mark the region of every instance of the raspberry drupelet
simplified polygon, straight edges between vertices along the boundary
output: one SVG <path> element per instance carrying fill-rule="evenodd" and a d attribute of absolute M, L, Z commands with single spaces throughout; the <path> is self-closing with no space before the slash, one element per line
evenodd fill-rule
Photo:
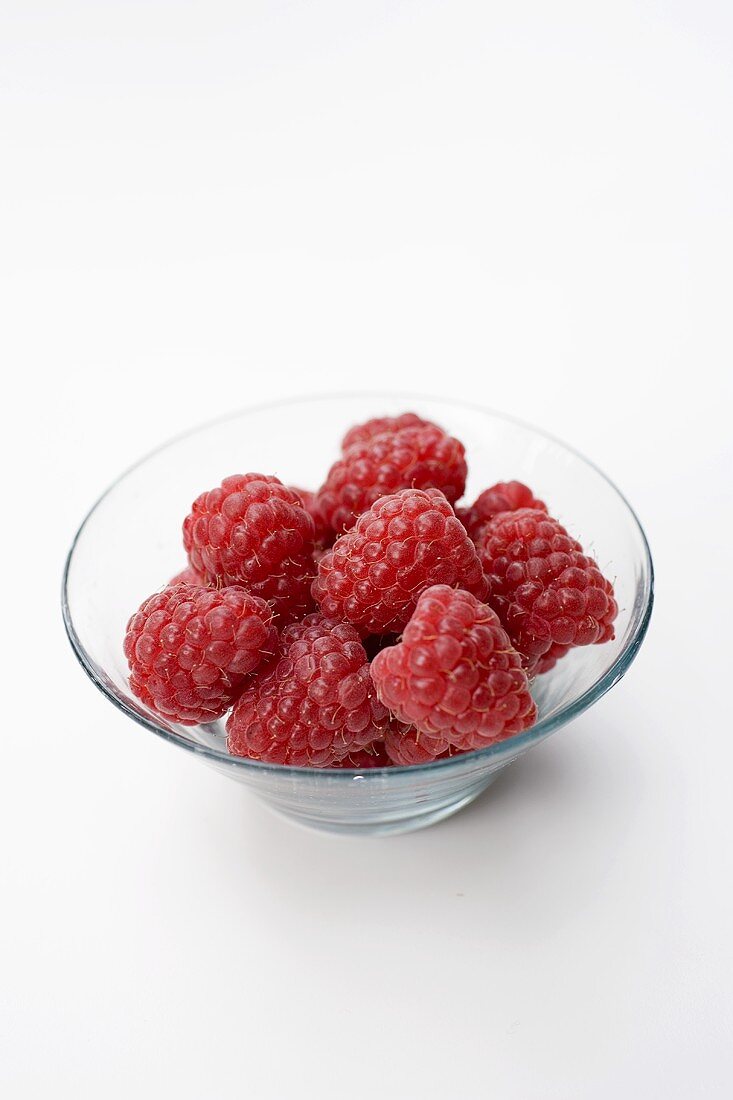
<path fill-rule="evenodd" d="M 485 595 L 486 585 L 476 550 L 445 496 L 437 489 L 404 489 L 398 493 L 380 498 L 320 559 L 312 593 L 326 615 L 352 623 L 365 635 L 397 633 L 407 624 L 421 592 L 435 583 L 464 588 L 478 596 Z"/>
<path fill-rule="evenodd" d="M 522 482 L 514 481 L 500 482 L 482 492 L 469 508 L 457 508 L 456 512 L 472 539 L 476 542 L 488 521 L 501 512 L 512 511 L 522 508 L 530 508 L 547 512 L 545 503 L 535 498 L 532 490 Z"/>
<path fill-rule="evenodd" d="M 494 611 L 469 593 L 438 584 L 423 593 L 398 645 L 382 650 L 372 662 L 372 674 L 380 699 L 398 720 L 412 725 L 423 734 L 434 739 L 436 749 L 443 743 L 462 751 L 481 748 L 530 728 L 538 713 L 530 692 L 526 673 Z"/>
<path fill-rule="evenodd" d="M 184 583 L 169 587 L 147 599 L 129 621 L 123 647 L 130 669 L 130 686 L 135 695 L 146 705 L 167 719 L 184 724 L 210 722 L 222 716 L 231 706 L 249 674 L 265 659 L 275 652 L 277 635 L 272 623 L 272 611 L 267 603 L 238 586 L 219 590 L 202 588 Z"/>
<path fill-rule="evenodd" d="M 448 755 L 450 751 L 450 745 L 442 735 L 435 735 L 422 732 L 412 725 L 400 722 L 393 717 L 384 733 L 384 746 L 387 757 L 394 765 L 409 766 L 425 764 Z"/>
<path fill-rule="evenodd" d="M 331 468 L 324 484 L 317 494 L 317 505 L 325 523 L 338 534 L 352 527 L 358 517 L 380 498 L 406 488 L 438 488 L 451 503 L 459 499 L 465 488 L 467 469 L 463 444 L 433 425 L 424 425 L 381 434 L 364 441 L 352 444 Z"/>
<path fill-rule="evenodd" d="M 389 766 L 391 762 L 385 749 L 384 742 L 380 740 L 372 743 L 365 748 L 353 751 L 347 756 L 332 765 L 335 768 L 360 770 L 380 768 Z"/>
<path fill-rule="evenodd" d="M 570 647 L 603 643 L 614 638 L 613 624 L 618 611 L 611 583 L 603 576 L 595 563 L 557 520 L 537 509 L 521 509 L 496 515 L 486 526 L 476 547 L 489 585 L 488 599 L 497 612 L 513 644 L 524 657 L 531 673 L 538 669 L 538 661 L 546 654 L 553 655 L 553 647 Z M 555 660 L 564 654 L 556 648 L 554 652 Z M 544 662 L 543 672 L 552 666 Z"/>
<path fill-rule="evenodd" d="M 314 607 L 309 593 L 315 569 L 312 557 L 315 539 L 314 522 L 297 493 L 282 484 L 278 478 L 255 473 L 227 477 L 218 488 L 203 493 L 197 498 L 183 524 L 184 545 L 192 568 L 218 587 L 240 583 L 253 594 L 270 601 L 280 621 L 286 623 L 301 617 Z"/>
<path fill-rule="evenodd" d="M 377 698 L 366 654 L 353 627 L 316 613 L 286 628 L 282 633 L 279 659 L 257 674 L 237 701 L 227 723 L 228 747 L 232 754 L 274 763 L 319 767 L 329 767 L 366 748 L 379 738 L 388 718 L 386 710 Z"/>

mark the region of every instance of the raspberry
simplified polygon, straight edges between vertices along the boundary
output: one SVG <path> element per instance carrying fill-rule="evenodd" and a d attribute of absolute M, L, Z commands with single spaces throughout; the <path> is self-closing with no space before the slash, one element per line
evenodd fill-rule
<path fill-rule="evenodd" d="M 274 652 L 277 636 L 272 623 L 272 611 L 268 604 L 239 587 L 229 587 L 219 591 L 180 583 L 148 598 L 129 621 L 123 647 L 129 664 L 131 689 L 143 703 L 164 717 L 183 724 L 210 722 L 222 716 L 233 703 L 247 675 L 255 669 L 263 657 Z"/>
<path fill-rule="evenodd" d="M 477 547 L 489 585 L 489 600 L 497 612 L 513 644 L 527 660 L 530 670 L 553 645 L 565 647 L 602 643 L 613 638 L 613 623 L 618 611 L 611 584 L 602 575 L 594 561 L 583 553 L 582 548 L 555 519 L 536 509 L 522 509 L 497 515 L 486 526 Z"/>
<path fill-rule="evenodd" d="M 427 750 L 432 753 L 444 743 L 461 751 L 480 748 L 530 728 L 537 714 L 519 654 L 514 650 L 494 611 L 469 593 L 437 584 L 423 593 L 398 645 L 381 651 L 372 663 L 372 673 L 379 697 L 399 721 L 412 724 L 433 741 Z M 407 747 L 400 743 L 400 753 Z"/>
<path fill-rule="evenodd" d="M 470 508 L 456 509 L 456 513 L 463 523 L 472 539 L 477 540 L 485 524 L 497 514 L 506 511 L 515 511 L 521 508 L 533 508 L 547 513 L 547 507 L 543 502 L 535 498 L 531 489 L 520 481 L 501 482 L 483 491 Z"/>
<path fill-rule="evenodd" d="M 566 655 L 572 647 L 568 645 L 561 645 L 553 643 L 547 651 L 541 656 L 537 660 L 532 666 L 529 671 L 534 675 L 540 675 L 548 672 L 552 670 L 560 659 Z"/>
<path fill-rule="evenodd" d="M 291 490 L 300 498 L 303 506 L 312 518 L 314 523 L 316 552 L 331 545 L 335 538 L 335 533 L 325 521 L 317 502 L 316 494 L 312 491 L 291 486 Z"/>
<path fill-rule="evenodd" d="M 411 412 L 407 412 L 395 417 L 385 417 L 373 418 L 360 425 L 356 425 L 349 430 L 344 437 L 341 444 L 342 452 L 346 452 L 353 444 L 367 442 L 382 434 L 395 432 L 408 427 L 439 427 L 432 423 Z"/>
<path fill-rule="evenodd" d="M 437 489 L 404 489 L 398 493 L 380 498 L 320 559 L 312 593 L 326 615 L 353 623 L 365 634 L 382 634 L 399 631 L 407 624 L 422 590 L 436 583 L 462 587 L 480 596 L 485 595 L 485 582 L 476 550 L 443 494 Z"/>
<path fill-rule="evenodd" d="M 315 536 L 314 523 L 295 492 L 285 486 L 275 477 L 251 473 L 225 478 L 220 487 L 200 494 L 183 524 L 184 544 L 191 566 L 209 581 L 220 586 L 241 584 L 254 594 L 271 602 L 277 615 L 285 622 L 298 618 L 311 609 L 310 587 L 315 569 L 312 557 Z"/>
<path fill-rule="evenodd" d="M 402 723 L 393 718 L 385 732 L 384 748 L 388 759 L 396 765 L 409 766 L 428 763 L 449 753 L 450 746 L 443 736 L 422 733 L 413 726 Z"/>
<path fill-rule="evenodd" d="M 316 613 L 286 628 L 281 635 L 281 658 L 258 674 L 237 701 L 227 724 L 229 750 L 232 754 L 275 763 L 319 767 L 327 767 L 372 744 L 387 720 L 386 710 L 376 696 L 365 652 L 353 627 Z"/>
<path fill-rule="evenodd" d="M 168 583 L 167 587 L 172 587 L 178 584 L 186 584 L 201 587 L 207 587 L 207 582 L 203 576 L 190 566 L 188 566 L 172 578 Z"/>
<path fill-rule="evenodd" d="M 353 751 L 347 756 L 332 765 L 333 767 L 363 770 L 386 767 L 390 765 L 390 760 L 382 741 L 374 741 L 365 748 Z"/>
<path fill-rule="evenodd" d="M 335 532 L 340 533 L 352 527 L 357 517 L 364 512 L 379 498 L 405 488 L 439 488 L 451 503 L 457 500 L 464 492 L 467 470 L 463 445 L 435 426 L 425 425 L 384 433 L 366 441 L 354 443 L 331 468 L 324 484 L 317 494 L 318 507 L 325 521 Z"/>

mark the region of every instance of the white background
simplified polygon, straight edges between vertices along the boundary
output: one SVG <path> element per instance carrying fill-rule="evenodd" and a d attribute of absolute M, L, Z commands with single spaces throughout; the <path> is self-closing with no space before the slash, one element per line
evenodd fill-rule
<path fill-rule="evenodd" d="M 733 733 L 730 712 L 730 436 L 733 270 L 733 17 L 727 0 L 644 3 L 296 2 L 4 1 L 0 6 L 0 360 L 5 371 L 2 442 L 2 676 L 5 717 L 0 758 L 0 1091 L 10 1097 L 246 1096 L 252 1100 L 298 1097 L 682 1098 L 731 1096 Z M 63 636 L 58 601 L 63 557 L 83 512 L 119 470 L 172 433 L 231 408 L 299 392 L 383 386 L 463 396 L 537 422 L 592 456 L 628 494 L 646 526 L 658 569 L 658 601 L 647 642 L 629 675 L 599 706 L 521 761 L 470 809 L 434 829 L 390 840 L 344 840 L 299 830 L 267 812 L 243 790 L 118 715 L 82 675 Z"/>

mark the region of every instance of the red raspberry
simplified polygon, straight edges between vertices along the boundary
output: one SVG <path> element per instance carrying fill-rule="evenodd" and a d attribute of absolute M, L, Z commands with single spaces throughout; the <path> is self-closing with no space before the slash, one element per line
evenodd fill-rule
<path fill-rule="evenodd" d="M 148 598 L 129 621 L 123 647 L 130 667 L 130 687 L 144 704 L 170 720 L 185 724 L 209 722 L 221 717 L 233 703 L 247 675 L 254 670 L 263 658 L 274 653 L 277 637 L 272 621 L 272 611 L 268 604 L 239 587 L 229 587 L 219 591 L 180 583 Z"/>
<path fill-rule="evenodd" d="M 188 566 L 172 578 L 168 583 L 167 587 L 172 587 L 178 584 L 186 584 L 201 587 L 207 587 L 207 582 L 205 578 L 190 566 Z"/>
<path fill-rule="evenodd" d="M 553 643 L 547 652 L 537 659 L 536 663 L 530 667 L 529 672 L 533 675 L 540 675 L 549 672 L 554 668 L 558 661 L 568 653 L 572 647 L 568 645 L 560 645 Z"/>
<path fill-rule="evenodd" d="M 489 600 L 497 612 L 513 644 L 527 660 L 530 669 L 554 645 L 566 647 L 602 643 L 613 638 L 613 623 L 618 611 L 611 584 L 603 577 L 594 561 L 583 553 L 582 548 L 555 519 L 538 510 L 522 509 L 499 514 L 487 524 L 477 547 L 489 584 Z"/>
<path fill-rule="evenodd" d="M 353 529 L 340 537 L 332 548 L 320 559 L 312 593 L 326 615 L 353 623 L 365 634 L 381 634 L 400 631 L 407 624 L 422 590 L 436 583 L 462 587 L 480 596 L 485 595 L 485 582 L 476 550 L 445 497 L 438 489 L 405 489 L 393 495 L 382 497 L 358 519 Z"/>
<path fill-rule="evenodd" d="M 384 742 L 380 741 L 375 741 L 363 749 L 355 750 L 341 760 L 331 765 L 337 768 L 362 770 L 386 767 L 390 765 L 391 761 L 385 750 Z"/>
<path fill-rule="evenodd" d="M 400 643 L 379 653 L 372 663 L 372 673 L 379 697 L 399 721 L 411 724 L 435 741 L 430 751 L 441 747 L 443 740 L 454 748 L 465 751 L 480 748 L 528 729 L 535 721 L 537 712 L 519 654 L 514 650 L 494 611 L 469 593 L 437 584 L 422 594 Z"/>
<path fill-rule="evenodd" d="M 427 426 L 438 427 L 432 423 L 411 412 L 407 412 L 395 417 L 385 417 L 373 418 L 360 425 L 356 425 L 349 430 L 344 437 L 341 444 L 342 452 L 346 452 L 353 444 L 367 442 L 382 434 L 393 433 L 408 427 L 423 427 Z"/>
<path fill-rule="evenodd" d="M 443 736 L 422 733 L 413 726 L 402 723 L 393 718 L 385 732 L 384 746 L 387 757 L 392 763 L 402 766 L 409 766 L 429 763 L 448 754 L 450 747 L 448 742 Z"/>
<path fill-rule="evenodd" d="M 328 547 L 332 544 L 335 538 L 335 533 L 325 521 L 318 506 L 316 494 L 312 491 L 291 486 L 291 490 L 299 497 L 305 509 L 314 521 L 316 552 Z"/>
<path fill-rule="evenodd" d="M 500 512 L 517 510 L 521 508 L 533 508 L 547 513 L 547 507 L 543 502 L 535 498 L 531 489 L 520 481 L 501 482 L 483 491 L 470 508 L 456 509 L 456 513 L 463 523 L 472 539 L 476 540 L 487 522 Z"/>
<path fill-rule="evenodd" d="M 452 503 L 464 492 L 467 470 L 463 445 L 434 426 L 428 425 L 384 433 L 364 442 L 354 443 L 332 467 L 323 486 L 317 494 L 318 506 L 325 522 L 338 534 L 352 527 L 357 517 L 364 512 L 379 498 L 405 488 L 439 488 Z"/>
<path fill-rule="evenodd" d="M 378 700 L 371 678 L 366 654 L 353 627 L 327 618 L 320 614 L 313 614 L 285 629 L 281 637 L 281 658 L 255 677 L 250 687 L 240 696 L 227 723 L 229 751 L 233 754 L 275 763 L 319 767 L 328 767 L 371 744 L 387 721 L 386 710 Z"/>
<path fill-rule="evenodd" d="M 286 622 L 298 618 L 311 609 L 310 587 L 315 569 L 312 557 L 315 534 L 313 520 L 303 506 L 297 494 L 274 477 L 252 473 L 225 478 L 220 487 L 200 494 L 183 524 L 184 544 L 191 566 L 210 581 L 221 586 L 241 583 L 254 594 L 271 602 L 277 615 Z"/>

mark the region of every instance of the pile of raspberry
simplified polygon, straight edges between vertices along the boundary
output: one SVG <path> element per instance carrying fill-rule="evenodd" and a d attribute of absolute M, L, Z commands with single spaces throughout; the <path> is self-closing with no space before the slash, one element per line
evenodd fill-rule
<path fill-rule="evenodd" d="M 231 476 L 196 498 L 182 525 L 188 566 L 142 604 L 128 623 L 124 644 L 131 689 L 144 705 L 172 723 L 212 723 L 227 714 L 228 749 L 234 755 L 277 764 L 324 768 L 366 768 L 420 764 L 487 746 L 528 730 L 538 717 L 530 686 L 533 678 L 549 671 L 573 648 L 612 640 L 617 607 L 611 583 L 529 487 L 517 481 L 495 483 L 468 506 L 457 504 L 465 490 L 467 470 L 464 446 L 440 427 L 410 412 L 353 426 L 343 439 L 341 454 L 316 492 L 285 485 L 277 477 L 256 473 Z"/>

